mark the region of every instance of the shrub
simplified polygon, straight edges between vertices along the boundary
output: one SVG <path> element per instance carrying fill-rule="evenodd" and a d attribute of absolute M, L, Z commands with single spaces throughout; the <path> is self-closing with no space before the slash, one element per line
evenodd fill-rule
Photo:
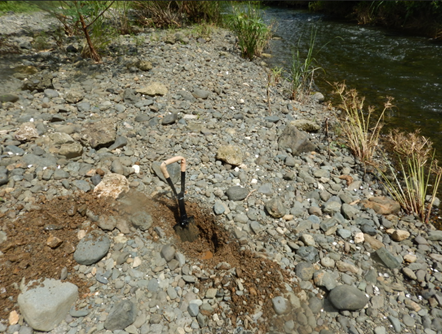
<path fill-rule="evenodd" d="M 133 5 L 139 24 L 161 28 L 177 28 L 185 26 L 186 24 L 207 22 L 210 23 L 219 23 L 221 19 L 220 1 L 134 1 Z"/>
<path fill-rule="evenodd" d="M 238 7 L 240 6 L 233 6 L 233 14 L 230 15 L 227 20 L 227 25 L 237 36 L 238 40 L 238 44 L 240 48 L 242 57 L 252 60 L 256 56 L 260 55 L 271 37 L 271 26 L 265 24 L 260 15 L 258 9 L 249 2 L 246 6 Z"/>
<path fill-rule="evenodd" d="M 86 41 L 86 47 L 83 48 L 82 57 L 89 57 L 97 61 L 101 61 L 101 58 L 97 50 L 106 46 L 115 35 L 111 27 L 108 26 L 104 20 L 104 14 L 116 1 L 59 1 L 59 6 L 54 6 L 52 2 L 48 1 L 42 1 L 40 2 L 35 2 L 40 8 L 48 12 L 58 19 L 63 24 L 65 31 L 68 35 L 73 35 L 82 32 Z"/>

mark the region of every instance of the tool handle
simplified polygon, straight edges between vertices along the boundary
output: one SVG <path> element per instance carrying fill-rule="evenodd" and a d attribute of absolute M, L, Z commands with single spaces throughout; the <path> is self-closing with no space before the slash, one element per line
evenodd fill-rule
<path fill-rule="evenodd" d="M 166 179 L 170 177 L 170 176 L 167 170 L 167 165 L 181 160 L 181 172 L 185 172 L 186 170 L 186 161 L 184 157 L 180 156 L 176 156 L 174 157 L 169 159 L 162 162 L 160 167 L 163 174 Z"/>

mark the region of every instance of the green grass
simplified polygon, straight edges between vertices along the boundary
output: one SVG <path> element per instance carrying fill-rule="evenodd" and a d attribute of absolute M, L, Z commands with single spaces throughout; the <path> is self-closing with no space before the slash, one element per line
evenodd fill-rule
<path fill-rule="evenodd" d="M 259 11 L 259 8 L 253 3 L 248 1 L 246 5 L 240 4 L 232 3 L 232 14 L 227 17 L 226 23 L 227 27 L 233 31 L 237 35 L 239 48 L 240 48 L 242 57 L 251 60 L 256 56 L 260 56 L 263 50 L 267 45 L 272 34 L 271 25 L 267 25 L 263 20 Z"/>
<path fill-rule="evenodd" d="M 8 12 L 20 13 L 33 12 L 41 10 L 36 6 L 32 4 L 27 1 L 0 1 L 0 16 L 8 14 Z"/>
<path fill-rule="evenodd" d="M 307 53 L 303 59 L 300 53 L 300 46 L 293 50 L 292 57 L 292 61 L 290 71 L 290 80 L 292 87 L 292 94 L 294 99 L 300 100 L 311 91 L 314 80 L 315 72 L 319 70 L 323 70 L 322 68 L 316 65 L 316 60 L 314 57 L 317 29 L 313 29 L 310 36 L 310 40 Z"/>

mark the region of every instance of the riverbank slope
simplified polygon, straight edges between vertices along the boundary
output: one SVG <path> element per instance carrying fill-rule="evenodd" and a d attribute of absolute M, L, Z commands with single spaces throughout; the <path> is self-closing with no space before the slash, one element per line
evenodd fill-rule
<path fill-rule="evenodd" d="M 235 35 L 218 28 L 208 37 L 195 37 L 190 30 L 172 32 L 149 29 L 135 37 L 123 36 L 111 47 L 112 53 L 100 65 L 78 56 L 79 43 L 71 39 L 63 48 L 36 52 L 28 35 L 18 34 L 14 43 L 30 43 L 21 55 L 3 58 L 11 64 L 21 63 L 0 107 L 1 159 L 0 163 L 1 267 L 1 331 L 28 333 L 35 329 L 55 333 L 247 333 L 427 333 L 441 331 L 442 232 L 400 213 L 397 204 L 385 197 L 379 185 L 346 149 L 334 145 L 333 120 L 335 112 L 313 98 L 301 103 L 291 101 L 285 83 L 270 88 L 271 108 L 267 106 L 267 73 L 262 61 L 248 62 L 238 56 Z M 200 227 L 200 238 L 196 243 L 180 242 L 172 230 L 177 214 L 168 185 L 162 179 L 157 164 L 177 154 L 187 158 L 186 198 L 189 212 Z M 50 277 L 77 285 L 81 295 L 73 304 L 65 288 L 58 296 L 69 311 L 58 322 L 53 311 L 45 324 L 35 324 L 27 308 L 39 309 L 39 300 L 18 301 L 17 297 L 28 280 Z M 107 190 L 109 178 L 129 193 L 116 201 L 97 199 L 93 196 Z M 179 167 L 170 172 L 179 179 Z M 90 249 L 83 245 L 91 239 Z"/>

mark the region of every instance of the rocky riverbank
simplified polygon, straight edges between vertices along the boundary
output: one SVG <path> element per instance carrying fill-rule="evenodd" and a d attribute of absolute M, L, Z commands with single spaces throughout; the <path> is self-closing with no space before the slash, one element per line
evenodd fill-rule
<path fill-rule="evenodd" d="M 0 332 L 25 334 L 35 330 L 53 333 L 322 333 L 437 333 L 441 331 L 442 232 L 401 213 L 397 204 L 386 197 L 381 188 L 347 150 L 333 144 L 333 111 L 320 103 L 319 94 L 301 104 L 288 99 L 289 93 L 283 83 L 270 88 L 271 108 L 267 104 L 267 75 L 263 61 L 249 62 L 239 58 L 232 33 L 217 28 L 209 37 L 197 36 L 191 29 L 177 32 L 147 30 L 136 37 L 123 36 L 110 47 L 113 53 L 98 64 L 78 56 L 76 40 L 67 40 L 62 52 L 55 49 L 38 52 L 32 48 L 32 38 L 21 33 L 13 38 L 23 53 L 4 60 L 18 66 L 1 99 L 0 116 L 0 190 L 1 204 L 0 259 Z M 189 214 L 194 216 L 201 236 L 196 243 L 180 242 L 172 230 L 178 213 L 171 193 L 158 168 L 160 162 L 179 154 L 187 159 L 186 197 Z M 171 177 L 179 180 L 179 165 L 171 165 Z M 31 280 L 52 278 L 37 286 L 26 286 Z"/>

